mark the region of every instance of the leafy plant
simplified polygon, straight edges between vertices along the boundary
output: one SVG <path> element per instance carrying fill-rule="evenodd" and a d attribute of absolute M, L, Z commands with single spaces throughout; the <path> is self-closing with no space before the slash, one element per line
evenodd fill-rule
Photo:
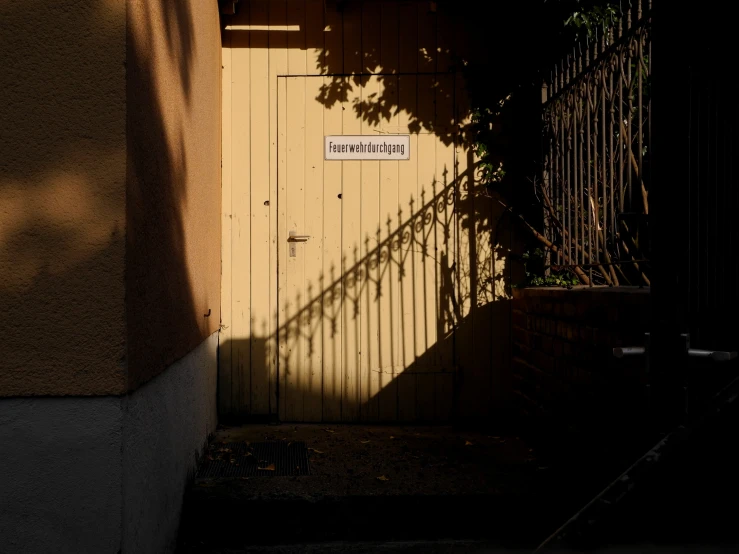
<path fill-rule="evenodd" d="M 525 280 L 518 288 L 537 286 L 557 286 L 570 288 L 581 283 L 574 273 L 567 269 L 559 271 L 550 268 L 550 274 L 545 274 L 544 257 L 544 253 L 541 248 L 537 248 L 532 252 L 527 250 L 522 256 L 525 272 Z"/>
<path fill-rule="evenodd" d="M 578 38 L 584 35 L 591 39 L 595 38 L 597 32 L 600 31 L 601 35 L 606 32 L 608 28 L 620 15 L 620 11 L 616 5 L 609 3 L 601 5 L 588 5 L 584 2 L 576 1 L 581 8 L 573 11 L 565 21 L 563 25 L 574 29 Z"/>
<path fill-rule="evenodd" d="M 480 182 L 488 188 L 501 182 L 506 174 L 502 163 L 496 155 L 496 139 L 499 134 L 499 123 L 502 110 L 510 99 L 511 95 L 501 100 L 492 109 L 489 107 L 473 109 L 471 119 L 475 135 L 473 146 L 474 151 L 479 160 L 477 172 Z"/>
<path fill-rule="evenodd" d="M 463 64 L 472 105 L 471 126 L 466 128 L 473 143 L 477 166 L 475 184 L 479 184 L 478 194 L 485 195 L 504 208 L 504 213 L 530 232 L 529 238 L 532 249 L 537 244 L 542 246 L 523 255 L 522 260 L 525 267 L 525 279 L 519 286 L 555 286 L 570 287 L 580 284 L 608 284 L 631 283 L 632 273 L 617 265 L 605 267 L 592 265 L 588 272 L 578 265 L 560 269 L 545 266 L 543 250 L 550 253 L 558 252 L 564 242 L 559 239 L 571 232 L 562 225 L 564 219 L 583 215 L 584 207 L 576 203 L 574 209 L 568 200 L 566 211 L 561 198 L 548 189 L 548 181 L 539 183 L 524 176 L 534 171 L 532 159 L 523 160 L 520 151 L 528 151 L 529 143 L 521 137 L 522 129 L 534 128 L 531 121 L 521 116 L 529 109 L 531 98 L 522 72 L 515 72 L 508 66 L 481 69 L 477 64 Z M 559 44 L 566 50 L 581 41 L 611 36 L 609 32 L 623 15 L 619 3 L 612 0 L 543 0 L 545 8 L 531 18 L 546 32 L 552 44 Z M 649 110 L 651 79 L 647 52 L 639 53 L 639 61 L 628 55 L 624 62 L 630 79 L 625 80 L 617 108 L 623 108 L 625 118 L 617 120 L 614 130 L 618 145 L 598 152 L 630 170 L 640 153 L 643 158 L 640 173 L 651 166 L 651 155 L 645 143 L 639 153 L 635 135 L 629 141 L 620 135 L 628 133 L 629 126 L 647 125 Z M 598 223 L 597 229 L 598 237 L 568 237 L 568 244 L 582 252 L 583 263 L 597 261 L 601 252 L 618 260 L 641 251 L 638 245 L 638 236 L 631 237 L 623 222 L 617 231 L 616 239 L 609 239 Z M 606 204 L 596 193 L 588 219 L 592 215 L 597 222 L 607 221 L 607 215 L 603 211 Z M 587 162 L 588 175 L 602 181 L 607 170 L 597 167 L 592 157 Z M 567 112 L 553 115 L 548 125 L 566 125 L 570 123 Z M 547 58 L 556 55 L 556 47 L 549 53 L 543 51 L 535 62 L 539 67 L 548 63 Z M 629 100 L 635 105 L 641 99 L 643 110 L 628 109 Z M 593 64 L 612 63 L 605 57 L 595 57 Z M 638 279 L 648 279 L 637 264 Z M 542 25 L 543 21 L 559 21 L 559 25 Z M 489 76 L 493 68 L 499 78 L 491 80 Z M 497 241 L 497 228 L 493 240 Z"/>

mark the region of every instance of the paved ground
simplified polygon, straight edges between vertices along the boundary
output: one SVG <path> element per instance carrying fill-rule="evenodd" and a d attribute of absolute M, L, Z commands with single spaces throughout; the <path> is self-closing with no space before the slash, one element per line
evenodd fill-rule
<path fill-rule="evenodd" d="M 309 543 L 321 543 L 319 551 L 373 552 L 378 551 L 431 552 L 489 552 L 533 547 L 618 474 L 633 455 L 621 451 L 603 452 L 580 437 L 571 441 L 582 446 L 577 452 L 568 444 L 538 452 L 536 444 L 519 436 L 457 431 L 451 427 L 419 427 L 347 425 L 282 425 L 250 425 L 220 429 L 211 444 L 212 457 L 226 442 L 305 441 L 310 450 L 311 475 L 295 477 L 262 477 L 196 480 L 186 500 L 180 551 L 185 552 L 242 552 L 268 552 L 268 547 L 281 552 L 306 551 Z M 347 542 L 356 545 L 346 551 Z"/>
<path fill-rule="evenodd" d="M 207 455 L 217 457 L 226 442 L 304 441 L 309 448 L 312 475 L 296 477 L 262 477 L 195 480 L 186 497 L 178 552 L 195 554 L 384 552 L 465 553 L 530 552 L 657 442 L 659 437 L 637 436 L 638 429 L 617 424 L 580 434 L 574 429 L 533 438 L 501 433 L 462 432 L 451 427 L 422 427 L 347 425 L 251 425 L 219 428 Z M 590 516 L 579 518 L 585 525 L 583 539 L 575 542 L 590 552 L 706 553 L 739 551 L 739 502 L 739 399 L 724 408 L 677 450 L 682 454 L 665 456 L 630 493 L 594 525 Z M 556 541 L 545 549 L 546 553 L 563 551 Z M 739 398 L 739 393 L 730 392 L 726 398 Z"/>
<path fill-rule="evenodd" d="M 450 427 L 412 427 L 336 425 L 332 426 L 310 425 L 252 425 L 219 430 L 210 446 L 215 456 L 222 442 L 255 442 L 268 440 L 305 441 L 309 449 L 311 476 L 274 478 L 252 477 L 248 485 L 255 496 L 277 495 L 299 496 L 303 498 L 338 495 L 470 494 L 512 492 L 533 487 L 545 479 L 548 467 L 539 463 L 536 453 L 522 438 L 486 435 L 478 432 L 459 433 Z M 198 486 L 208 486 L 208 480 L 198 480 Z"/>

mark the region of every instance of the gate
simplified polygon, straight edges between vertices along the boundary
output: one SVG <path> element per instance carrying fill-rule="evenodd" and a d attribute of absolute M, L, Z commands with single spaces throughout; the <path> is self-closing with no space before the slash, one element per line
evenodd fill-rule
<path fill-rule="evenodd" d="M 643 153 L 644 169 L 648 202 L 641 218 L 649 232 L 648 263 L 652 314 L 650 331 L 643 345 L 614 350 L 615 355 L 641 354 L 649 370 L 650 405 L 654 430 L 663 432 L 655 446 L 552 535 L 536 551 L 589 542 L 604 542 L 604 531 L 625 535 L 623 511 L 621 519 L 606 521 L 631 490 L 652 477 L 655 464 L 693 450 L 688 466 L 695 471 L 695 458 L 704 457 L 702 468 L 714 472 L 715 481 L 727 487 L 732 483 L 721 482 L 732 470 L 705 452 L 710 441 L 731 441 L 737 424 L 735 403 L 739 395 L 739 325 L 736 318 L 739 311 L 739 218 L 739 108 L 735 99 L 730 68 L 735 64 L 732 25 L 726 18 L 716 17 L 716 4 L 709 2 L 690 10 L 670 6 L 660 1 L 653 12 L 650 1 L 642 23 L 656 39 L 658 61 L 654 89 L 648 88 L 648 149 Z M 545 166 L 544 185 L 555 191 L 566 189 L 577 161 L 576 134 L 560 123 L 560 131 L 550 131 L 549 137 L 564 139 L 564 147 L 554 148 Z M 576 258 L 567 226 L 556 223 L 549 231 L 567 255 L 556 253 L 556 262 L 582 259 Z M 547 130 L 560 121 L 545 103 Z M 564 210 L 566 222 L 578 223 L 574 208 Z M 617 159 L 624 151 L 606 146 L 601 149 Z M 685 497 L 687 475 L 680 474 L 680 494 Z M 611 231 L 603 216 L 592 224 Z M 601 70 L 601 83 L 611 84 L 606 70 Z M 610 216 L 618 240 L 619 218 Z M 652 48 L 650 39 L 648 54 L 650 78 Z M 730 414 L 721 419 L 719 434 L 716 414 Z M 611 159 L 601 160 L 601 167 L 610 168 Z M 699 474 L 700 488 L 706 487 L 704 476 Z M 695 510 L 705 511 L 703 504 L 695 503 Z M 599 271 L 612 273 L 603 263 Z M 657 104 L 653 119 L 650 104 Z M 681 524 L 670 518 L 669 527 Z M 606 131 L 606 144 L 613 135 Z M 573 193 L 569 205 L 576 206 Z M 573 182 L 570 190 L 580 191 Z"/>
<path fill-rule="evenodd" d="M 652 286 L 652 331 L 641 345 L 614 350 L 616 356 L 647 354 L 650 404 L 658 426 L 670 426 L 700 412 L 711 397 L 735 375 L 739 345 L 739 326 L 734 322 L 739 309 L 739 260 L 733 252 L 739 245 L 737 217 L 739 198 L 735 184 L 739 115 L 725 68 L 730 67 L 729 29 L 701 14 L 679 14 L 661 29 L 660 79 L 652 92 L 652 1 L 637 0 L 600 36 L 573 50 L 550 75 L 543 89 L 544 164 L 541 185 L 545 232 L 552 244 L 547 265 L 551 270 L 572 270 L 583 284 L 617 286 L 629 285 Z M 655 94 L 658 99 L 659 124 L 655 123 L 657 147 L 653 149 L 652 106 Z"/>
<path fill-rule="evenodd" d="M 544 167 L 541 191 L 544 203 L 545 232 L 555 247 L 549 257 L 549 268 L 573 270 L 583 284 L 632 285 L 649 285 L 649 242 L 645 234 L 649 203 L 651 145 L 651 2 L 639 2 L 604 33 L 573 50 L 550 75 L 543 88 Z"/>

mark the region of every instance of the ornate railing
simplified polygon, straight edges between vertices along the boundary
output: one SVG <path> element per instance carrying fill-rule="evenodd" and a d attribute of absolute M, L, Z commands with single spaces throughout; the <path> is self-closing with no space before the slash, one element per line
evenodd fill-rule
<path fill-rule="evenodd" d="M 540 190 L 544 207 L 545 234 L 551 243 L 546 262 L 549 269 L 570 269 L 586 284 L 631 285 L 649 285 L 648 197 L 650 180 L 651 136 L 651 0 L 635 0 L 631 6 L 600 35 L 580 45 L 556 67 L 543 87 L 544 162 Z"/>

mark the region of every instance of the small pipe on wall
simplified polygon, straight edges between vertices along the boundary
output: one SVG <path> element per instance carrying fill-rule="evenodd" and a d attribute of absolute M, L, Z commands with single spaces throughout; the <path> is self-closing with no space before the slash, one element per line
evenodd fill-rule
<path fill-rule="evenodd" d="M 218 0 L 219 4 L 220 13 L 224 15 L 235 15 L 236 11 L 236 6 L 239 0 Z"/>

